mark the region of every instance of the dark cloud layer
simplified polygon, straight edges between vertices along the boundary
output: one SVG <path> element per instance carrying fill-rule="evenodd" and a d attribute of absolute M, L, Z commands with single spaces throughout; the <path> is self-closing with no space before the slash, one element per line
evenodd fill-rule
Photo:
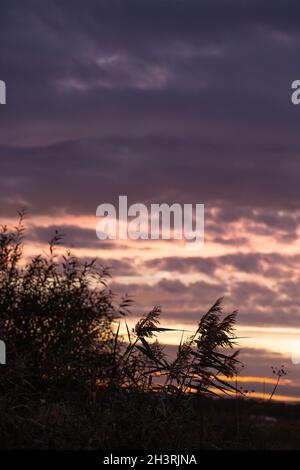
<path fill-rule="evenodd" d="M 30 0 L 25 2 L 1 0 L 0 21 L 0 78 L 7 83 L 7 105 L 0 107 L 0 215 L 11 216 L 23 205 L 29 206 L 33 215 L 55 216 L 59 213 L 94 216 L 97 205 L 103 202 L 116 203 L 118 195 L 127 193 L 130 202 L 159 202 L 204 203 L 208 210 L 215 208 L 207 217 L 206 232 L 216 244 L 237 249 L 248 242 L 246 236 L 229 230 L 229 225 L 241 221 L 250 235 L 267 236 L 286 245 L 296 240 L 299 221 L 296 212 L 300 202 L 300 146 L 299 133 L 300 109 L 291 104 L 291 81 L 300 78 L 298 60 L 300 43 L 299 24 L 300 4 L 295 0 L 227 0 L 176 0 L 44 1 Z M 195 274 L 200 272 L 212 277 L 214 283 L 193 281 L 188 287 L 178 279 L 160 279 L 153 288 L 133 284 L 126 287 L 151 305 L 153 301 L 166 304 L 169 317 L 192 319 L 203 309 L 222 294 L 228 295 L 237 307 L 242 306 L 242 323 L 297 324 L 299 317 L 295 303 L 297 296 L 297 264 L 300 258 L 278 253 L 234 253 L 218 257 L 170 258 L 149 260 L 141 269 L 168 271 L 174 276 L 180 272 Z M 92 230 L 65 226 L 71 245 L 95 249 L 100 246 Z M 273 282 L 277 289 L 256 282 L 230 279 L 225 284 L 215 273 L 222 268 L 249 275 L 260 275 Z M 118 275 L 134 275 L 132 263 L 128 258 L 112 262 Z M 46 228 L 36 227 L 29 235 L 31 241 L 47 241 L 55 225 Z M 106 243 L 108 262 L 113 245 Z"/>
<path fill-rule="evenodd" d="M 36 213 L 55 212 L 59 207 L 75 213 L 93 213 L 97 204 L 105 200 L 113 201 L 118 194 L 125 193 L 135 200 L 190 200 L 214 205 L 222 202 L 229 211 L 231 205 L 241 206 L 241 214 L 254 207 L 276 210 L 280 208 L 294 209 L 299 207 L 299 141 L 298 134 L 299 110 L 290 103 L 290 83 L 298 77 L 297 54 L 300 39 L 296 19 L 300 11 L 297 1 L 227 1 L 199 1 L 131 0 L 125 3 L 120 1 L 60 2 L 5 2 L 1 4 L 2 13 L 0 69 L 8 89 L 8 105 L 0 110 L 0 140 L 2 212 L 10 211 L 22 201 L 27 202 Z M 287 223 L 279 219 L 274 222 L 278 225 Z"/>
<path fill-rule="evenodd" d="M 170 271 L 195 273 L 214 274 L 216 270 L 228 267 L 232 267 L 239 272 L 269 275 L 275 279 L 277 273 L 279 278 L 282 274 L 282 267 L 290 268 L 291 271 L 300 264 L 300 256 L 282 255 L 278 253 L 233 253 L 231 254 L 205 258 L 200 256 L 183 258 L 184 257 L 168 257 L 151 259 L 145 263 L 148 267 L 163 271 Z"/>

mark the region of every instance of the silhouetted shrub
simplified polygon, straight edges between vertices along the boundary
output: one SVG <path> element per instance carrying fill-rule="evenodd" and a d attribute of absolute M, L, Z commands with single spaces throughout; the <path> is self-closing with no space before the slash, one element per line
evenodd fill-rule
<path fill-rule="evenodd" d="M 112 351 L 114 347 L 113 341 L 112 322 L 121 315 L 113 305 L 111 292 L 106 288 L 107 271 L 103 268 L 97 268 L 95 261 L 82 262 L 68 252 L 62 257 L 57 255 L 56 248 L 62 238 L 57 232 L 50 242 L 48 255 L 39 255 L 26 263 L 23 254 L 23 240 L 24 230 L 22 214 L 18 224 L 14 231 L 8 231 L 7 227 L 2 227 L 0 235 L 0 332 L 7 345 L 7 368 L 22 371 L 33 384 L 65 383 L 77 379 L 89 380 L 94 386 L 98 379 L 103 379 L 111 368 Z"/>

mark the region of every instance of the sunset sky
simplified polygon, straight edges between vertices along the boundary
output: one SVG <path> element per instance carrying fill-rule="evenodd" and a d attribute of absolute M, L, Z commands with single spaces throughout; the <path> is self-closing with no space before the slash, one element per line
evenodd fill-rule
<path fill-rule="evenodd" d="M 66 234 L 65 242 L 80 258 L 96 257 L 112 269 L 111 287 L 120 296 L 126 292 L 135 299 L 131 320 L 158 304 L 163 308 L 162 324 L 191 330 L 200 317 L 222 295 L 226 312 L 237 308 L 241 355 L 245 365 L 242 385 L 261 393 L 272 389 L 272 366 L 286 365 L 288 372 L 278 392 L 283 399 L 300 398 L 300 367 L 291 363 L 293 342 L 300 339 L 299 283 L 300 269 L 300 108 L 291 103 L 291 83 L 300 77 L 299 2 L 290 0 L 288 11 L 286 1 L 246 0 L 150 0 L 28 1 L 0 0 L 0 77 L 7 85 L 7 104 L 0 106 L 0 174 L 1 222 L 15 224 L 17 209 L 27 206 L 27 250 L 30 255 L 43 249 L 56 228 Z M 128 195 L 129 203 L 205 203 L 205 245 L 201 251 L 188 251 L 181 241 L 99 241 L 96 236 L 96 207 L 102 203 L 117 204 L 119 195 Z M 169 334 L 162 339 L 173 346 L 178 340 L 178 334 Z"/>

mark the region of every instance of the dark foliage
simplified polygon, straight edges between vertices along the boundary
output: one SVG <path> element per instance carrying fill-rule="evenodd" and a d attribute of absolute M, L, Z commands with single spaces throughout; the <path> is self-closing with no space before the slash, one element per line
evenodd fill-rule
<path fill-rule="evenodd" d="M 23 251 L 23 214 L 13 232 L 3 226 L 0 235 L 0 339 L 5 341 L 7 348 L 7 365 L 0 365 L 0 440 L 2 448 L 134 448 L 166 448 L 175 449 L 207 447 L 231 447 L 237 445 L 234 437 L 227 445 L 212 426 L 215 410 L 213 397 L 220 394 L 239 394 L 225 379 L 237 374 L 239 363 L 236 352 L 232 350 L 236 338 L 234 328 L 236 312 L 223 316 L 220 300 L 201 318 L 194 334 L 179 343 L 176 358 L 169 358 L 157 338 L 157 334 L 171 330 L 160 325 L 160 308 L 156 307 L 140 319 L 131 331 L 125 317 L 130 305 L 130 299 L 125 298 L 118 307 L 114 305 L 114 298 L 107 286 L 108 272 L 94 261 L 82 262 L 68 252 L 63 256 L 58 248 L 61 238 L 58 232 L 49 243 L 49 252 L 28 260 Z M 228 427 L 236 433 L 236 422 Z M 211 408 L 209 420 L 206 411 L 209 403 Z"/>
<path fill-rule="evenodd" d="M 97 268 L 95 261 L 82 263 L 68 252 L 60 258 L 56 251 L 61 239 L 57 232 L 50 242 L 48 255 L 40 255 L 27 262 L 23 253 L 23 219 L 21 215 L 19 223 L 13 232 L 9 232 L 7 227 L 3 227 L 0 236 L 0 324 L 1 338 L 5 341 L 7 348 L 7 360 L 6 373 L 23 377 L 33 385 L 40 387 L 45 384 L 54 386 L 69 381 L 72 385 L 77 380 L 82 384 L 95 385 L 97 379 L 103 379 L 111 367 L 110 361 L 112 357 L 113 343 L 112 322 L 121 315 L 121 309 L 116 309 L 113 305 L 111 292 L 105 287 L 108 274 L 103 268 Z"/>

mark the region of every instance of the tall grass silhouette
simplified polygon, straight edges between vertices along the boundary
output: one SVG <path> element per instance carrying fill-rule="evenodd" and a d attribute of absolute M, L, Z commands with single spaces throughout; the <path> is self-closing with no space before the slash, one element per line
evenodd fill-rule
<path fill-rule="evenodd" d="M 158 375 L 165 380 L 160 386 L 167 391 L 209 393 L 212 386 L 224 391 L 229 387 L 219 376 L 234 376 L 238 362 L 236 358 L 237 353 L 229 354 L 226 349 L 231 349 L 235 339 L 234 328 L 236 312 L 221 319 L 221 300 L 217 301 L 200 321 L 194 335 L 179 345 L 177 356 L 172 362 L 167 358 L 157 339 L 154 343 L 148 341 L 159 333 L 168 329 L 160 326 L 160 308 L 156 307 L 138 321 L 132 333 L 127 327 L 127 338 L 120 337 L 116 322 L 129 308 L 130 300 L 125 298 L 119 306 L 113 305 L 113 295 L 107 287 L 108 272 L 105 268 L 97 266 L 95 260 L 82 262 L 69 252 L 59 256 L 56 250 L 61 241 L 58 231 L 49 243 L 49 255 L 39 255 L 28 261 L 22 259 L 24 231 L 23 214 L 13 232 L 2 226 L 0 236 L 0 329 L 7 346 L 8 363 L 22 368 L 33 383 L 40 387 L 46 384 L 56 386 L 62 382 L 66 387 L 68 379 L 74 386 L 76 379 L 81 384 L 89 385 L 92 389 L 97 386 L 124 386 L 145 389 L 146 383 L 153 389 L 152 376 Z"/>

